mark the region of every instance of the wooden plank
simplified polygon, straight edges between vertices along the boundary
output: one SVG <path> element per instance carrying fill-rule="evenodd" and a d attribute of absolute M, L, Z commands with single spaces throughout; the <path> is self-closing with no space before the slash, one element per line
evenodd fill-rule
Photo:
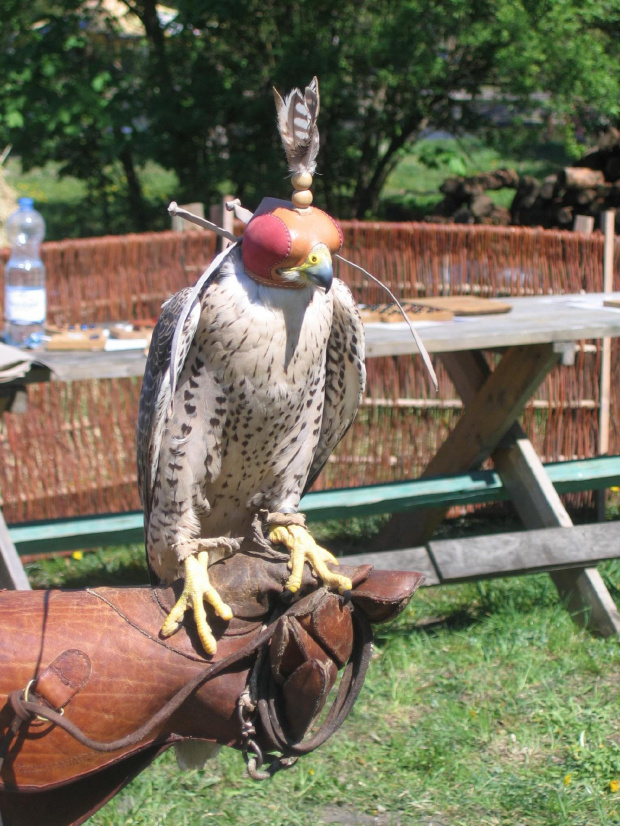
<path fill-rule="evenodd" d="M 0 587 L 17 590 L 30 590 L 31 587 L 26 574 L 17 553 L 8 531 L 2 512 L 0 510 Z"/>
<path fill-rule="evenodd" d="M 411 302 L 424 306 L 449 311 L 457 316 L 473 316 L 503 314 L 512 311 L 512 305 L 499 300 L 474 296 L 441 296 L 429 298 L 403 298 L 402 302 Z"/>
<path fill-rule="evenodd" d="M 506 298 L 505 302 L 513 307 L 512 311 L 504 315 L 492 315 L 432 324 L 420 324 L 418 332 L 428 351 L 432 353 L 460 352 L 471 350 L 490 350 L 521 345 L 574 342 L 591 339 L 620 336 L 620 315 L 603 307 L 603 293 L 596 294 L 553 296 L 531 296 L 520 298 Z M 416 354 L 417 348 L 405 324 L 377 324 L 366 327 L 366 356 L 371 357 Z M 617 292 L 612 297 L 620 298 Z"/>
<path fill-rule="evenodd" d="M 90 548 L 118 544 L 144 543 L 143 516 L 142 511 L 123 514 L 110 514 L 97 517 L 74 518 L 69 520 L 55 520 L 12 526 L 9 530 L 10 537 L 21 555 Z"/>
<path fill-rule="evenodd" d="M 442 582 L 547 571 L 596 563 L 608 559 L 620 557 L 620 521 L 576 526 L 569 529 L 553 528 L 505 533 L 452 540 L 433 541 L 427 545 Z"/>
<path fill-rule="evenodd" d="M 436 505 L 440 506 L 505 500 L 510 497 L 497 471 L 487 470 L 430 479 L 423 478 L 404 482 L 335 490 L 311 492 L 302 499 L 300 510 L 306 514 L 309 523 L 374 514 L 399 512 Z M 16 524 L 8 528 L 10 538 L 20 556 L 113 545 L 144 542 L 142 511 L 125 513 Z M 548 464 L 543 467 L 558 492 L 571 492 L 606 488 L 620 483 L 620 455 Z"/>
<path fill-rule="evenodd" d="M 419 333 L 429 352 L 444 353 L 482 349 L 495 349 L 521 344 L 580 341 L 584 339 L 620 336 L 620 314 L 603 308 L 603 293 L 590 295 L 536 296 L 505 299 L 505 303 L 512 305 L 512 311 L 502 316 L 479 316 L 474 319 L 425 325 L 420 325 Z M 28 353 L 38 360 L 25 377 L 20 377 L 20 383 L 143 376 L 146 356 L 139 351 L 80 353 L 43 353 Z M 405 323 L 394 325 L 372 325 L 367 329 L 366 352 L 368 357 L 417 353 L 417 348 Z M 620 300 L 620 292 L 605 297 Z"/>
<path fill-rule="evenodd" d="M 594 216 L 576 215 L 573 224 L 573 231 L 585 234 L 591 234 L 594 228 Z"/>
<path fill-rule="evenodd" d="M 572 527 L 572 522 L 559 496 L 532 445 L 518 424 L 517 437 L 510 447 L 501 447 L 493 453 L 493 460 L 505 488 L 523 523 L 525 528 Z"/>
<path fill-rule="evenodd" d="M 598 433 L 598 454 L 606 454 L 609 449 L 611 378 L 611 338 L 604 338 L 601 345 L 599 426 Z M 601 215 L 601 228 L 604 234 L 603 271 L 603 293 L 611 293 L 613 289 L 613 268 L 615 229 L 615 210 L 606 210 Z M 600 491 L 596 498 L 597 512 L 599 521 L 605 521 L 606 499 L 605 491 Z"/>
<path fill-rule="evenodd" d="M 544 469 L 529 440 L 522 433 L 512 446 L 495 452 L 494 461 L 518 513 L 527 528 L 535 528 L 559 526 L 571 535 L 575 528 L 557 493 L 553 488 Z M 552 579 L 561 597 L 565 602 L 575 621 L 594 630 L 603 636 L 620 635 L 620 615 L 599 573 L 592 566 L 563 572 L 551 572 Z M 588 553 L 583 552 L 583 563 L 589 563 Z M 565 542 L 571 541 L 567 536 Z"/>
<path fill-rule="evenodd" d="M 506 434 L 544 377 L 557 362 L 559 357 L 550 344 L 511 348 L 491 374 L 482 354 L 450 354 L 446 361 L 455 371 L 454 380 L 458 391 L 464 394 L 465 410 L 456 425 L 423 472 L 424 478 L 473 469 L 487 458 Z M 423 544 L 434 532 L 445 516 L 446 509 L 432 508 L 414 516 L 395 515 L 382 533 L 381 540 L 389 547 L 417 546 Z"/>
<path fill-rule="evenodd" d="M 381 570 L 412 571 L 422 573 L 426 578 L 423 584 L 427 586 L 439 584 L 439 578 L 428 553 L 426 547 L 419 547 L 376 553 L 358 554 L 339 557 L 339 562 L 343 565 L 358 566 L 356 565 L 370 564 L 374 567 Z"/>
<path fill-rule="evenodd" d="M 497 470 L 482 470 L 459 474 L 451 474 L 436 478 L 421 478 L 404 482 L 322 491 L 311 492 L 302 499 L 300 508 L 308 517 L 309 522 L 363 515 L 400 512 L 434 506 L 451 506 L 485 502 L 504 501 L 511 498 Z M 545 464 L 546 475 L 558 493 L 562 493 L 601 489 L 620 484 L 620 455 Z"/>
<path fill-rule="evenodd" d="M 513 425 L 530 397 L 550 370 L 557 363 L 558 355 L 549 344 L 529 347 L 516 347 L 509 350 L 494 371 L 484 381 L 477 391 L 473 379 L 465 397 L 466 408 L 463 415 L 425 471 L 425 475 L 433 475 L 455 465 L 463 470 L 477 465 L 487 458 Z M 470 380 L 471 376 L 465 372 L 464 377 Z"/>
<path fill-rule="evenodd" d="M 585 568 L 551 572 L 554 583 L 565 601 L 568 610 L 579 625 L 594 630 L 603 637 L 618 636 L 620 632 L 620 614 L 597 568 Z"/>
<path fill-rule="evenodd" d="M 504 440 L 504 445 L 493 452 L 493 461 L 522 521 L 527 528 L 561 527 L 570 528 L 572 522 L 558 495 L 558 491 L 553 489 L 540 460 L 519 424 L 515 423 Z M 588 626 L 602 635 L 620 634 L 620 617 L 611 596 L 595 568 L 583 568 L 560 573 L 552 571 L 551 576 L 561 597 L 566 601 L 569 609 L 577 622 Z M 464 393 L 464 398 L 471 398 L 484 374 L 486 364 L 479 355 L 467 358 L 468 364 L 462 364 L 466 359 L 460 355 L 447 365 L 451 376 L 458 384 L 459 391 Z M 453 369 L 458 366 L 460 360 L 462 369 L 453 376 Z"/>
<path fill-rule="evenodd" d="M 394 513 L 436 505 L 441 506 L 505 500 L 510 497 L 497 470 L 487 470 L 447 476 L 436 479 L 422 479 L 364 487 L 312 492 L 302 499 L 300 510 L 306 514 L 309 523 L 373 514 Z M 9 526 L 9 535 L 20 556 L 111 545 L 143 542 L 143 516 L 141 510 L 127 513 L 25 523 Z M 606 488 L 620 483 L 620 455 L 567 462 L 552 463 L 544 466 L 546 473 L 558 492 L 571 492 Z"/>

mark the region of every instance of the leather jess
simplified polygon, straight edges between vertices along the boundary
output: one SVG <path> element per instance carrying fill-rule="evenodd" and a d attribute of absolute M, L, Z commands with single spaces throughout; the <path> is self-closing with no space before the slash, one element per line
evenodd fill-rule
<path fill-rule="evenodd" d="M 354 585 L 350 600 L 325 590 L 307 570 L 299 595 L 289 606 L 281 598 L 289 572 L 282 554 L 239 554 L 211 565 L 210 580 L 233 610 L 234 618 L 228 623 L 209 617 L 218 643 L 217 655 L 205 657 L 191 623 L 170 639 L 161 638 L 158 631 L 181 589 L 177 583 L 170 588 L 103 588 L 78 591 L 0 591 L 0 759 L 0 810 L 2 826 L 28 826 L 35 823 L 59 826 L 82 823 L 164 750 L 185 739 L 200 739 L 241 749 L 258 777 L 263 756 L 295 757 L 317 747 L 343 721 L 361 687 L 370 650 L 369 622 L 381 622 L 401 611 L 424 578 L 419 574 L 370 570 L 370 566 L 337 569 L 351 577 Z M 322 709 L 341 668 L 345 668 L 338 693 L 322 726 L 304 739 Z"/>

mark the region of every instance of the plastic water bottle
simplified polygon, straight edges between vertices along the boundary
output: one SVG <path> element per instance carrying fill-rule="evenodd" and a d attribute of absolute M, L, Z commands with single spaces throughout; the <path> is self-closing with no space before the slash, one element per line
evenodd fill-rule
<path fill-rule="evenodd" d="M 5 341 L 9 344 L 20 347 L 35 347 L 40 345 L 44 332 L 46 308 L 45 268 L 40 257 L 40 245 L 45 233 L 45 222 L 40 213 L 33 208 L 32 198 L 21 197 L 18 201 L 18 209 L 9 216 L 6 225 L 6 233 L 11 245 L 11 254 L 5 269 L 5 301 L 4 306 L 5 328 Z"/>

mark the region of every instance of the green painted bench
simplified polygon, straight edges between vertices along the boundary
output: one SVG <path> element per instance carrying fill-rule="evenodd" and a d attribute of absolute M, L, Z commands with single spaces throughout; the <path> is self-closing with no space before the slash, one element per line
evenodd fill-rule
<path fill-rule="evenodd" d="M 300 507 L 307 515 L 309 522 L 314 522 L 375 514 L 394 513 L 432 506 L 452 506 L 505 500 L 509 498 L 497 473 L 491 470 L 362 487 L 313 492 L 305 495 Z M 122 513 L 9 525 L 10 537 L 20 555 L 28 555 L 143 542 L 142 512 Z M 546 464 L 545 469 L 558 493 L 565 493 L 609 488 L 620 484 L 620 456 L 607 456 L 596 458 Z"/>

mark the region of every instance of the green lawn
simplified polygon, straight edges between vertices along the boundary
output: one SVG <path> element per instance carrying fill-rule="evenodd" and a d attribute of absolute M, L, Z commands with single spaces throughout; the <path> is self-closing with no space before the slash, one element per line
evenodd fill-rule
<path fill-rule="evenodd" d="M 311 824 L 421 824 L 428 826 L 477 826 L 485 824 L 512 826 L 603 826 L 620 823 L 620 726 L 617 695 L 620 682 L 620 646 L 617 640 L 600 640 L 576 628 L 560 603 L 548 575 L 421 590 L 406 611 L 392 624 L 378 628 L 376 648 L 362 696 L 340 735 L 271 781 L 257 783 L 245 777 L 242 757 L 228 750 L 201 772 L 179 773 L 172 753 L 165 754 L 89 822 L 96 826 L 229 824 L 233 826 Z M 30 565 L 30 573 L 36 585 L 65 584 L 70 586 L 146 581 L 142 548 L 136 546 Z M 614 597 L 620 598 L 620 563 L 601 566 Z"/>

